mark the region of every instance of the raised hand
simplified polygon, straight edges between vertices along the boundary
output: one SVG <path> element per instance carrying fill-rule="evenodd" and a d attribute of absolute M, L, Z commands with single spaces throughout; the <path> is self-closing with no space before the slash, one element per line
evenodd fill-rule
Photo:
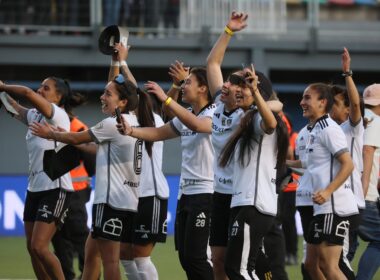
<path fill-rule="evenodd" d="M 344 73 L 349 72 L 351 68 L 350 67 L 351 60 L 350 55 L 347 48 L 344 47 L 342 57 L 342 72 Z"/>
<path fill-rule="evenodd" d="M 167 96 L 163 90 L 157 83 L 152 81 L 148 81 L 148 82 L 144 84 L 144 87 L 149 94 L 153 94 L 162 102 L 164 102 L 166 100 Z"/>
<path fill-rule="evenodd" d="M 253 94 L 257 89 L 258 81 L 258 77 L 255 72 L 255 70 L 253 65 L 252 63 L 250 68 L 248 67 L 244 68 L 243 71 L 246 83 L 252 92 Z"/>
<path fill-rule="evenodd" d="M 183 62 L 178 61 L 176 60 L 174 64 L 173 62 L 169 68 L 169 72 L 168 73 L 173 80 L 173 83 L 179 86 L 181 81 L 185 80 L 189 74 L 190 67 L 185 67 Z"/>
<path fill-rule="evenodd" d="M 118 61 L 126 61 L 128 57 L 129 53 L 130 45 L 126 46 L 125 46 L 121 43 L 115 43 L 114 48 L 115 51 L 112 56 L 113 60 Z"/>
<path fill-rule="evenodd" d="M 247 22 L 248 14 L 234 11 L 231 14 L 231 16 L 228 23 L 227 24 L 228 28 L 235 32 L 243 29 L 247 26 Z"/>

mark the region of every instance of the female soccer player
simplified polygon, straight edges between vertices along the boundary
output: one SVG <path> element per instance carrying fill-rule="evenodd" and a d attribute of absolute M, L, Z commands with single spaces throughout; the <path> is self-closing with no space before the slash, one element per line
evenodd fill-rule
<path fill-rule="evenodd" d="M 96 269 L 92 270 L 96 265 L 92 265 L 87 262 L 87 256 L 91 255 L 100 256 L 103 264 L 105 279 L 120 279 L 119 263 L 120 241 L 132 234 L 132 225 L 134 214 L 137 210 L 139 178 L 141 170 L 142 148 L 142 142 L 131 137 L 125 137 L 119 134 L 116 128 L 115 108 L 119 108 L 123 117 L 136 126 L 153 126 L 152 109 L 147 94 L 141 91 L 130 81 L 124 79 L 123 75 L 119 75 L 106 85 L 104 93 L 100 98 L 103 113 L 110 116 L 88 130 L 76 133 L 54 131 L 50 127 L 37 123 L 31 124 L 31 129 L 35 135 L 74 145 L 95 141 L 98 145 L 96 164 L 96 172 L 95 195 L 93 209 L 93 219 L 91 233 L 86 244 L 86 258 L 83 279 L 96 279 L 99 274 Z M 145 142 L 145 146 L 148 154 L 152 154 L 152 143 Z M 138 106 L 137 115 L 133 112 Z"/>
<path fill-rule="evenodd" d="M 175 225 L 175 240 L 181 264 L 187 275 L 188 279 L 200 280 L 205 279 L 213 279 L 212 269 L 207 256 L 207 250 L 209 234 L 210 214 L 213 189 L 213 173 L 212 166 L 214 154 L 209 133 L 211 125 L 211 120 L 216 106 L 212 102 L 207 83 L 206 70 L 201 68 L 193 68 L 185 81 L 183 88 L 182 100 L 191 105 L 189 109 L 194 120 L 187 126 L 180 120 L 189 115 L 189 111 L 185 110 L 171 98 L 166 96 L 160 87 L 155 82 L 148 82 L 145 86 L 148 92 L 155 93 L 157 97 L 178 116 L 160 128 L 138 128 L 126 121 L 120 126 L 126 135 L 149 141 L 158 141 L 181 136 L 182 160 L 180 186 Z"/>
<path fill-rule="evenodd" d="M 345 136 L 343 131 L 328 115 L 333 105 L 333 99 L 330 86 L 320 83 L 308 85 L 305 90 L 300 104 L 303 110 L 303 116 L 309 120 L 309 129 L 310 133 L 306 149 L 306 161 L 302 164 L 309 170 L 312 185 L 313 213 L 313 219 L 309 226 L 308 237 L 311 248 L 315 253 L 312 259 L 304 265 L 312 279 L 343 279 L 345 276 L 339 268 L 339 261 L 344 239 L 348 232 L 350 225 L 357 219 L 358 207 L 348 179 L 353 169 L 353 164 L 349 153 Z M 323 274 L 317 273 L 316 266 L 307 265 L 314 262 L 319 264 Z M 297 167 L 301 167 L 300 160 Z"/>
<path fill-rule="evenodd" d="M 32 134 L 29 128 L 26 137 L 27 146 L 29 154 L 29 181 L 24 213 L 24 224 L 27 242 L 27 246 L 31 259 L 35 274 L 38 279 L 64 279 L 64 277 L 60 263 L 56 256 L 49 249 L 49 244 L 56 231 L 63 223 L 66 216 L 69 205 L 70 196 L 73 189 L 70 174 L 68 173 L 57 179 L 52 181 L 43 170 L 43 161 L 44 151 L 54 149 L 58 143 L 40 138 Z M 70 130 L 70 121 L 65 109 L 76 95 L 72 93 L 68 82 L 60 78 L 54 77 L 49 77 L 44 80 L 39 88 L 36 92 L 29 88 L 17 85 L 7 85 L 0 81 L 0 91 L 4 91 L 14 96 L 26 98 L 35 108 L 28 109 L 20 105 L 12 98 L 8 96 L 8 101 L 16 110 L 18 114 L 13 116 L 28 126 L 34 122 L 40 123 L 47 122 L 53 126 L 58 126 L 67 130 Z"/>
<path fill-rule="evenodd" d="M 253 69 L 245 69 L 241 85 L 245 84 L 249 91 L 242 91 L 236 94 L 237 105 L 246 112 L 238 128 L 234 133 L 223 150 L 219 164 L 224 168 L 230 161 L 233 166 L 233 178 L 229 238 L 227 248 L 225 264 L 225 270 L 229 279 L 248 279 L 253 277 L 256 258 L 264 236 L 271 226 L 274 218 L 277 214 L 276 169 L 281 169 L 285 162 L 288 146 L 288 138 L 285 126 L 277 114 L 273 114 L 262 95 L 268 100 L 270 93 L 261 93 L 258 87 L 258 78 Z"/>

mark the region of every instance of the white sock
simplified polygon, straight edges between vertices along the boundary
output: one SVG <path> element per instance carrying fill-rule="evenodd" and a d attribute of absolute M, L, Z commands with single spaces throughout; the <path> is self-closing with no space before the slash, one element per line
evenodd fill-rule
<path fill-rule="evenodd" d="M 140 277 L 141 280 L 157 280 L 159 279 L 157 271 L 155 266 L 151 260 L 151 258 L 149 257 L 139 257 L 134 259 L 137 266 L 137 267 Z"/>
<path fill-rule="evenodd" d="M 128 280 L 140 280 L 143 278 L 140 278 L 139 274 L 138 269 L 134 260 L 120 260 L 121 263 L 124 268 L 125 272 L 125 276 L 126 275 Z"/>

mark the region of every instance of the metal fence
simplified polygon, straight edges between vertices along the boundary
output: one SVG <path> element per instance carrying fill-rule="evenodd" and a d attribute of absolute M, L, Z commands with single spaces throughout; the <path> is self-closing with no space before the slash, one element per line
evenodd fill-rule
<path fill-rule="evenodd" d="M 244 32 L 249 33 L 273 33 L 284 32 L 286 29 L 286 4 L 285 0 L 210 0 L 206 1 L 202 0 L 182 0 L 180 7 L 180 31 L 185 33 L 188 32 L 198 32 L 205 26 L 209 27 L 211 32 L 220 32 L 224 26 L 232 10 L 247 12 L 249 14 L 248 21 L 248 25 Z"/>
<path fill-rule="evenodd" d="M 35 33 L 54 32 L 59 33 L 72 32 L 76 33 L 91 32 L 95 28 L 115 24 L 128 27 L 131 32 L 143 34 L 150 33 L 162 33 L 167 31 L 185 33 L 199 33 L 204 26 L 210 27 L 211 32 L 219 32 L 226 22 L 232 10 L 245 11 L 249 13 L 249 27 L 244 31 L 249 33 L 266 32 L 283 32 L 286 27 L 286 0 L 86 0 L 40 0 L 36 1 L 28 0 L 0 0 L 0 30 L 4 33 Z"/>

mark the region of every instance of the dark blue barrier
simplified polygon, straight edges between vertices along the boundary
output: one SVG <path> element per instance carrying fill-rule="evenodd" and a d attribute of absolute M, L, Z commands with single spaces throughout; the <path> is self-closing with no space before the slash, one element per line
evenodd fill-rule
<path fill-rule="evenodd" d="M 22 221 L 24 206 L 27 184 L 27 176 L 0 176 L 0 236 L 20 236 L 24 235 L 23 223 Z M 174 230 L 175 210 L 176 210 L 179 176 L 175 175 L 176 176 L 167 176 L 170 189 L 170 195 L 168 209 L 168 234 L 173 234 Z M 91 214 L 91 208 L 93 195 L 92 193 L 91 199 L 87 206 L 88 213 Z M 91 219 L 91 215 L 89 215 L 89 226 Z"/>

